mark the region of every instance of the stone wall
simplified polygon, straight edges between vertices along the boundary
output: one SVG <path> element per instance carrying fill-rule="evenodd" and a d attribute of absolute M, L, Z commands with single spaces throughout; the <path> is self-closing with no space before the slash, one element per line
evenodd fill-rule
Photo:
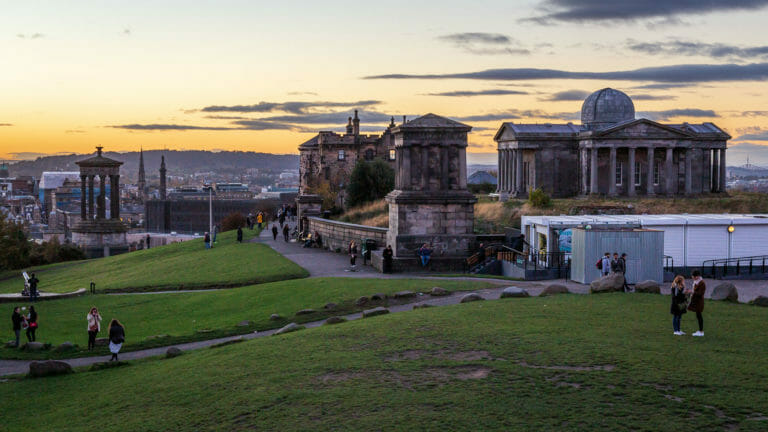
<path fill-rule="evenodd" d="M 372 239 L 376 240 L 378 249 L 384 248 L 386 244 L 387 229 L 354 224 L 330 220 L 317 217 L 308 217 L 309 230 L 313 234 L 317 231 L 322 237 L 323 247 L 333 251 L 340 249 L 345 254 L 350 241 L 355 240 L 358 245 L 358 252 L 362 253 L 362 241 L 365 239 Z"/>

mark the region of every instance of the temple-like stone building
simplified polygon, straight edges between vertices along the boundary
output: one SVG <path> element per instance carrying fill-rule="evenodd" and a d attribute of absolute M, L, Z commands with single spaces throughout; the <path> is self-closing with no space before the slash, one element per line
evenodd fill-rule
<path fill-rule="evenodd" d="M 598 194 L 610 196 L 692 195 L 725 192 L 727 141 L 732 137 L 712 123 L 690 124 L 663 124 L 644 118 L 636 119 L 634 105 L 630 97 L 621 91 L 605 88 L 590 95 L 583 103 L 581 113 L 582 124 L 526 124 L 504 123 L 495 136 L 498 150 L 498 191 L 502 199 L 510 197 L 526 197 L 529 191 L 538 188 L 554 197 L 569 197 L 579 195 Z"/>
<path fill-rule="evenodd" d="M 360 120 L 356 109 L 353 117 L 349 117 L 345 135 L 341 135 L 331 131 L 321 131 L 315 136 L 299 146 L 300 161 L 299 172 L 300 181 L 299 188 L 300 195 L 309 193 L 322 182 L 326 182 L 335 190 L 339 192 L 340 206 L 344 201 L 344 191 L 353 168 L 359 159 L 370 160 L 379 158 L 389 162 L 394 168 L 395 154 L 393 137 L 391 130 L 395 127 L 394 118 L 382 135 L 360 135 Z"/>

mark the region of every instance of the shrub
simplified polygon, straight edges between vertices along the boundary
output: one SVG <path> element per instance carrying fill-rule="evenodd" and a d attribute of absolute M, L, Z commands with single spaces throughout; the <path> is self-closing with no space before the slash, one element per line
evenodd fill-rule
<path fill-rule="evenodd" d="M 243 214 L 239 212 L 235 212 L 230 214 L 223 219 L 221 223 L 222 231 L 223 232 L 234 230 L 241 228 L 246 226 L 246 218 Z"/>
<path fill-rule="evenodd" d="M 549 207 L 551 204 L 551 200 L 549 196 L 545 192 L 539 188 L 529 191 L 529 195 L 528 200 L 533 207 L 538 208 Z"/>
<path fill-rule="evenodd" d="M 474 194 L 487 194 L 495 192 L 497 188 L 497 186 L 491 183 L 481 183 L 477 184 L 469 184 L 468 187 L 470 191 Z"/>
<path fill-rule="evenodd" d="M 394 189 L 394 185 L 395 173 L 388 163 L 380 159 L 376 159 L 370 162 L 362 160 L 358 160 L 350 176 L 349 184 L 347 189 L 346 206 L 353 207 L 382 198 Z"/>

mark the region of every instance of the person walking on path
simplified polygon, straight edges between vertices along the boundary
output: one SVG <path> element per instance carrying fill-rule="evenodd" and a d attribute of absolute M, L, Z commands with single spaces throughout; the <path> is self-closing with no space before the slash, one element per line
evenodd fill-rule
<path fill-rule="evenodd" d="M 260 211 L 258 214 L 256 219 L 257 219 L 258 228 L 261 230 L 264 219 L 264 213 Z"/>
<path fill-rule="evenodd" d="M 125 340 L 125 330 L 123 325 L 116 319 L 112 319 L 109 326 L 109 349 L 112 354 L 110 361 L 119 361 L 118 354 Z"/>
<path fill-rule="evenodd" d="M 420 258 L 420 262 L 422 266 L 422 267 L 426 267 L 428 264 L 430 260 L 432 251 L 427 243 L 424 243 L 417 253 Z"/>
<path fill-rule="evenodd" d="M 610 253 L 606 251 L 601 261 L 601 271 L 603 276 L 607 276 L 611 271 L 611 264 Z"/>
<path fill-rule="evenodd" d="M 673 334 L 679 336 L 685 335 L 685 332 L 681 331 L 681 321 L 682 315 L 686 313 L 687 303 L 687 297 L 685 292 L 686 290 L 684 282 L 684 277 L 678 274 L 674 279 L 670 289 L 671 291 L 671 303 L 670 312 L 673 316 Z"/>
<path fill-rule="evenodd" d="M 289 234 L 290 230 L 288 225 L 286 224 L 283 228 L 283 234 L 284 240 L 285 242 L 289 242 Z"/>
<path fill-rule="evenodd" d="M 20 338 L 20 333 L 23 319 L 20 313 L 20 307 L 14 307 L 12 315 L 12 323 L 13 329 L 15 336 L 15 346 L 19 348 Z"/>
<path fill-rule="evenodd" d="M 698 323 L 699 330 L 691 335 L 693 336 L 704 337 L 703 324 L 704 294 L 706 290 L 706 286 L 701 276 L 701 272 L 695 269 L 692 273 L 693 283 L 692 290 L 693 294 L 688 308 L 689 311 L 695 312 Z"/>
<path fill-rule="evenodd" d="M 276 240 L 278 233 L 278 229 L 275 223 L 274 225 L 274 222 L 271 229 L 273 237 L 273 241 L 277 241 Z"/>
<path fill-rule="evenodd" d="M 204 237 L 205 249 L 210 249 L 211 247 L 211 238 L 209 233 L 207 232 L 205 232 Z"/>
<path fill-rule="evenodd" d="M 284 225 L 286 217 L 286 213 L 284 209 L 280 214 L 279 217 L 279 222 L 281 227 Z"/>
<path fill-rule="evenodd" d="M 242 243 L 243 239 L 243 232 L 242 227 L 238 226 L 237 231 L 237 241 L 238 243 Z"/>
<path fill-rule="evenodd" d="M 92 307 L 87 316 L 88 345 L 88 349 L 89 351 L 95 348 L 96 335 L 100 332 L 100 323 L 102 319 L 96 307 Z"/>
<path fill-rule="evenodd" d="M 383 252 L 383 273 L 392 273 L 393 251 L 391 245 L 387 245 Z"/>
<path fill-rule="evenodd" d="M 30 306 L 29 313 L 27 317 L 27 321 L 28 325 L 26 332 L 26 337 L 27 335 L 28 342 L 32 342 L 36 341 L 36 337 L 35 333 L 38 327 L 38 315 L 36 311 L 34 306 Z"/>
<path fill-rule="evenodd" d="M 350 262 L 351 268 L 348 270 L 354 272 L 356 271 L 356 259 L 357 253 L 358 251 L 357 246 L 354 240 L 351 240 L 348 247 L 348 251 L 350 258 Z"/>
<path fill-rule="evenodd" d="M 30 290 L 30 300 L 31 302 L 35 302 L 37 300 L 38 296 L 38 288 L 37 288 L 39 281 L 36 277 L 35 273 L 32 273 L 28 282 Z"/>

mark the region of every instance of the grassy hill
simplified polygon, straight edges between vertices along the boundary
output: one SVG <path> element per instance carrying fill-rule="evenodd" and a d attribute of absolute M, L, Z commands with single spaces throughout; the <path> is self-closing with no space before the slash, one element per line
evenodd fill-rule
<path fill-rule="evenodd" d="M 68 357 L 93 354 L 107 355 L 106 347 L 94 353 L 87 352 L 86 315 L 92 306 L 98 307 L 103 318 L 101 337 L 107 337 L 107 321 L 117 317 L 126 327 L 127 339 L 124 350 L 129 351 L 151 347 L 213 338 L 281 327 L 289 322 L 305 322 L 319 320 L 332 315 L 342 315 L 361 310 L 353 304 L 358 297 L 378 293 L 388 294 L 403 290 L 427 292 L 436 284 L 448 290 L 475 290 L 491 286 L 487 282 L 417 280 L 399 279 L 395 282 L 383 279 L 334 278 L 310 278 L 270 283 L 218 291 L 140 295 L 98 295 L 42 302 L 35 306 L 39 316 L 38 341 L 57 345 L 67 341 L 78 344 L 80 349 L 75 352 L 56 353 L 52 352 L 28 353 L 12 348 L 0 348 L 0 358 L 23 358 Z M 15 304 L 0 304 L 0 316 L 10 316 Z M 313 308 L 317 313 L 295 316 L 296 311 Z M 323 306 L 335 302 L 338 306 L 334 311 L 326 311 Z M 274 312 L 286 319 L 275 321 L 268 320 Z M 252 325 L 241 327 L 235 326 L 243 320 L 252 320 Z M 3 333 L 7 341 L 13 338 L 9 326 Z M 167 335 L 161 338 L 150 338 L 159 335 Z"/>
<path fill-rule="evenodd" d="M 719 302 L 706 302 L 706 338 L 673 337 L 667 296 L 619 293 L 587 296 L 575 295 L 482 302 L 399 313 L 189 353 L 177 358 L 136 362 L 123 367 L 43 379 L 13 380 L 0 384 L 4 428 L 8 430 L 37 430 L 78 431 L 96 428 L 103 431 L 188 430 L 204 431 L 293 430 L 439 430 L 678 431 L 719 430 L 765 431 L 768 412 L 768 335 L 763 330 L 768 314 L 767 309 Z M 689 314 L 683 318 L 683 329 L 690 332 L 695 321 Z M 37 411 L 28 415 L 30 399 L 24 395 L 33 395 Z"/>
<path fill-rule="evenodd" d="M 99 259 L 85 261 L 61 263 L 29 269 L 34 272 L 40 280 L 39 289 L 46 292 L 68 292 L 88 287 L 91 281 L 95 282 L 98 292 L 129 290 L 142 291 L 188 289 L 237 286 L 304 277 L 308 275 L 306 271 L 265 245 L 254 243 L 236 243 L 236 235 L 234 231 L 219 234 L 215 248 L 205 250 L 202 239 L 180 243 Z M 19 272 L 4 272 L 0 277 L 0 293 L 20 292 L 23 287 L 23 280 Z M 258 232 L 244 230 L 246 241 Z"/>

